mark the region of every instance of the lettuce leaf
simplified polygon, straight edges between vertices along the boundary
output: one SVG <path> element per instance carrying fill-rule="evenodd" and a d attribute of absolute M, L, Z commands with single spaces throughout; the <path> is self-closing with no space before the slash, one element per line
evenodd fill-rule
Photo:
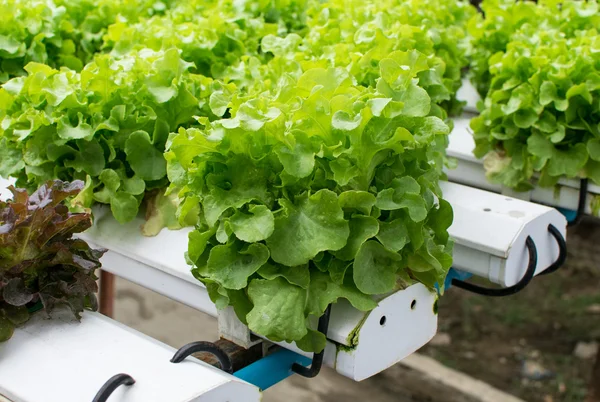
<path fill-rule="evenodd" d="M 163 13 L 169 7 L 172 0 L 130 0 L 124 1 L 102 0 L 0 0 L 0 10 L 11 10 L 0 15 L 0 84 L 13 77 L 25 75 L 24 66 L 31 62 L 44 63 L 56 68 L 64 66 L 79 71 L 101 48 L 103 35 L 109 26 L 117 21 L 126 22 L 134 22 L 141 18 Z"/>

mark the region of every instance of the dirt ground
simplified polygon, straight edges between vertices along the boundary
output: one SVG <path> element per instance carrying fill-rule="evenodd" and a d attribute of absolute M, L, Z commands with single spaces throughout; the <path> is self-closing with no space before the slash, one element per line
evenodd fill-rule
<path fill-rule="evenodd" d="M 535 278 L 529 286 L 517 295 L 504 298 L 488 298 L 467 293 L 458 289 L 452 289 L 439 300 L 439 332 L 449 335 L 441 345 L 425 347 L 422 352 L 437 359 L 447 366 L 460 370 L 527 401 L 559 402 L 576 402 L 584 400 L 591 375 L 594 358 L 576 358 L 574 351 L 578 343 L 600 342 L 600 226 L 595 220 L 586 220 L 568 231 L 568 256 L 566 264 L 558 271 L 551 275 Z"/>

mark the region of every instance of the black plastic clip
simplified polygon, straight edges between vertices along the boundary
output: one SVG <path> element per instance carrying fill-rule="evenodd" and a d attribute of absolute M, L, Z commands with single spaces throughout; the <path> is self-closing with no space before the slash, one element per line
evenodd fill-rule
<path fill-rule="evenodd" d="M 452 280 L 452 285 L 465 290 L 478 294 L 486 296 L 497 297 L 512 295 L 520 291 L 527 286 L 534 276 L 537 265 L 537 250 L 534 242 L 529 235 L 526 240 L 526 244 L 529 254 L 529 261 L 527 269 L 524 276 L 522 278 L 518 283 L 512 286 L 504 288 L 488 288 L 472 284 L 461 280 L 455 279 Z"/>
<path fill-rule="evenodd" d="M 230 374 L 233 374 L 233 365 L 231 360 L 227 353 L 217 345 L 211 342 L 201 341 L 196 341 L 183 346 L 177 351 L 170 361 L 173 363 L 179 363 L 189 356 L 194 353 L 202 352 L 209 353 L 216 357 L 220 364 L 222 370 Z"/>
<path fill-rule="evenodd" d="M 548 230 L 558 243 L 559 247 L 559 255 L 556 261 L 545 270 L 538 275 L 546 275 L 554 272 L 562 266 L 566 260 L 567 256 L 567 247 L 565 239 L 558 229 L 554 225 L 550 224 Z"/>
<path fill-rule="evenodd" d="M 124 385 L 129 386 L 134 385 L 135 381 L 130 375 L 121 373 L 116 375 L 112 377 L 103 385 L 94 398 L 92 402 L 106 402 L 110 396 L 119 386 Z"/>
<path fill-rule="evenodd" d="M 588 185 L 588 180 L 589 179 L 585 178 L 580 180 L 579 194 L 578 205 L 575 218 L 570 222 L 568 224 L 569 227 L 577 225 L 585 214 L 586 203 L 587 199 Z"/>
<path fill-rule="evenodd" d="M 292 366 L 292 370 L 297 374 L 307 378 L 312 378 L 316 377 L 319 373 L 321 369 L 323 362 L 325 349 L 319 353 L 314 354 L 310 368 L 305 367 L 295 362 Z M 318 324 L 318 331 L 327 336 L 331 312 L 331 304 L 326 309 L 324 313 L 320 318 Z"/>
<path fill-rule="evenodd" d="M 534 242 L 529 235 L 526 240 L 526 244 L 529 254 L 529 261 L 527 269 L 521 280 L 516 284 L 512 286 L 504 288 L 487 288 L 456 279 L 452 279 L 452 285 L 457 287 L 477 294 L 494 297 L 508 296 L 517 293 L 527 286 L 534 277 L 537 265 L 537 249 Z M 564 263 L 567 256 L 567 248 L 565 239 L 558 229 L 554 225 L 550 224 L 548 228 L 549 233 L 554 237 L 558 244 L 559 248 L 559 255 L 556 261 L 539 274 L 544 275 L 557 271 Z"/>

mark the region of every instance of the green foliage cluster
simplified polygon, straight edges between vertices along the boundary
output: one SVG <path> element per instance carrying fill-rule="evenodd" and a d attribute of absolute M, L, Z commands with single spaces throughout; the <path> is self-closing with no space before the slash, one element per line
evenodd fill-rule
<path fill-rule="evenodd" d="M 86 187 L 75 201 L 87 208 L 94 202 L 110 204 L 114 217 L 121 222 L 131 221 L 138 213 L 138 209 L 146 191 L 167 186 L 166 167 L 163 151 L 169 133 L 182 126 L 194 123 L 199 116 L 216 118 L 210 111 L 210 97 L 220 91 L 227 91 L 227 87 L 204 76 L 188 73 L 190 64 L 181 60 L 177 49 L 157 52 L 147 49 L 116 57 L 106 54 L 97 55 L 80 73 L 67 69 L 56 70 L 44 64 L 30 63 L 25 68 L 29 75 L 9 80 L 0 91 L 0 116 L 2 123 L 0 130 L 0 175 L 17 177 L 20 184 L 30 187 L 54 178 L 65 180 L 87 180 Z"/>
<path fill-rule="evenodd" d="M 467 2 L 451 0 L 420 0 L 368 2 L 356 0 L 167 1 L 162 3 L 106 0 L 93 9 L 87 0 L 39 2 L 52 11 L 41 36 L 26 28 L 22 36 L 0 35 L 0 58 L 16 68 L 3 70 L 7 81 L 0 90 L 0 175 L 17 177 L 19 184 L 32 189 L 52 178 L 85 181 L 85 188 L 71 203 L 86 208 L 96 202 L 110 205 L 114 217 L 122 223 L 134 219 L 145 196 L 159 192 L 150 202 L 152 228 L 196 224 L 190 236 L 188 257 L 196 277 L 204 283 L 219 308 L 231 305 L 252 330 L 273 340 L 296 341 L 304 350 L 321 351 L 326 339 L 311 324 L 330 304 L 342 297 L 364 312 L 373 308 L 379 296 L 419 281 L 432 289 L 444 279 L 451 264 L 451 245 L 447 231 L 453 215 L 438 186 L 445 160 L 449 114 L 458 113 L 462 105 L 455 98 L 467 60 L 468 40 L 461 28 L 476 12 Z M 2 44 L 13 52 L 10 58 L 1 52 Z M 177 207 L 177 221 L 166 216 Z"/>
<path fill-rule="evenodd" d="M 600 34 L 600 15 L 597 1 L 563 1 L 551 0 L 532 2 L 500 0 L 487 0 L 481 3 L 486 16 L 474 18 L 468 26 L 473 38 L 473 80 L 485 99 L 480 106 L 481 114 L 472 120 L 471 125 L 476 143 L 475 156 L 484 157 L 488 179 L 518 190 L 529 190 L 535 183 L 544 187 L 554 186 L 561 177 L 576 178 L 589 178 L 600 185 Z"/>
<path fill-rule="evenodd" d="M 156 14 L 163 13 L 169 4 L 169 0 L 98 0 L 0 0 L 0 10 L 4 10 L 0 17 L 0 83 L 6 82 L 9 78 L 24 75 L 23 67 L 30 62 L 45 63 L 53 67 L 65 66 L 78 71 L 101 49 L 102 39 L 109 25 L 118 21 L 131 22 Z"/>
<path fill-rule="evenodd" d="M 432 288 L 442 282 L 451 264 L 451 249 L 447 229 L 452 221 L 452 211 L 438 187 L 441 167 L 432 161 L 441 160 L 435 140 L 448 134 L 449 128 L 440 118 L 429 115 L 431 102 L 425 90 L 417 86 L 413 80 L 419 72 L 429 68 L 427 57 L 414 50 L 392 52 L 382 63 L 377 89 L 356 85 L 348 72 L 340 68 L 310 68 L 296 79 L 291 76 L 282 77 L 282 85 L 274 92 L 266 91 L 230 109 L 231 117 L 211 122 L 206 119 L 202 128 L 182 129 L 170 139 L 168 158 L 170 179 L 177 188 L 182 188 L 182 216 L 189 206 L 201 205 L 200 223 L 191 235 L 188 254 L 195 276 L 206 284 L 213 299 L 220 308 L 232 304 L 240 319 L 254 331 L 277 341 L 295 341 L 306 350 L 320 350 L 324 346 L 325 338 L 309 328 L 310 317 L 322 315 L 327 305 L 342 297 L 348 299 L 357 309 L 368 310 L 377 305 L 371 296 L 384 294 L 418 281 Z"/>
<path fill-rule="evenodd" d="M 451 264 L 451 244 L 446 231 L 452 221 L 452 211 L 437 185 L 444 161 L 444 145 L 449 129 L 441 118 L 431 114 L 436 105 L 419 83 L 419 74 L 429 70 L 431 77 L 440 78 L 434 59 L 416 50 L 393 51 L 378 61 L 379 71 L 373 87 L 360 85 L 348 69 L 340 67 L 324 68 L 295 61 L 297 51 L 285 52 L 290 38 L 265 37 L 261 47 L 274 50 L 273 59 L 244 73 L 256 79 L 247 85 L 252 96 L 221 98 L 230 116 L 216 121 L 200 120 L 201 126 L 180 131 L 169 138 L 167 157 L 169 178 L 183 200 L 179 213 L 186 217 L 188 208 L 201 204 L 200 222 L 191 234 L 188 255 L 195 276 L 205 284 L 218 307 L 233 306 L 239 318 L 255 332 L 277 341 L 294 341 L 305 350 L 322 350 L 326 338 L 312 329 L 310 322 L 339 298 L 345 298 L 357 308 L 366 311 L 376 306 L 373 296 L 384 294 L 418 281 L 432 288 L 442 282 Z"/>

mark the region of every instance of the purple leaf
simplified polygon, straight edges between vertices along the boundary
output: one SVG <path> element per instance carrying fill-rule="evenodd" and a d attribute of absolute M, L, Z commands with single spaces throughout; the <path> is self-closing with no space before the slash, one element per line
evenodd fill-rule
<path fill-rule="evenodd" d="M 56 180 L 43 185 L 29 197 L 29 201 L 30 207 L 39 208 L 43 208 L 49 205 L 56 206 L 65 199 L 71 196 L 75 196 L 77 194 L 83 189 L 84 185 L 82 181 L 77 180 L 70 183 Z"/>
<path fill-rule="evenodd" d="M 95 272 L 101 265 L 99 260 L 106 250 L 93 250 L 82 240 L 72 238 L 73 234 L 82 232 L 91 226 L 91 215 L 84 213 L 71 213 L 63 201 L 76 195 L 83 187 L 83 182 L 79 181 L 69 183 L 56 180 L 45 184 L 30 196 L 22 189 L 10 188 L 13 194 L 13 200 L 6 202 L 0 202 L 0 317 L 9 317 L 9 324 L 19 325 L 28 318 L 26 304 L 40 300 L 46 314 L 50 315 L 53 309 L 59 305 L 69 306 L 75 317 L 79 319 L 84 308 L 97 308 L 94 293 L 98 291 Z M 4 329 L 4 338 L 11 336 L 12 332 L 7 324 Z"/>
<path fill-rule="evenodd" d="M 33 298 L 33 293 L 28 289 L 25 286 L 23 279 L 19 278 L 13 278 L 4 286 L 3 291 L 3 297 L 4 301 L 10 305 L 15 306 L 23 306 L 30 302 Z"/>

